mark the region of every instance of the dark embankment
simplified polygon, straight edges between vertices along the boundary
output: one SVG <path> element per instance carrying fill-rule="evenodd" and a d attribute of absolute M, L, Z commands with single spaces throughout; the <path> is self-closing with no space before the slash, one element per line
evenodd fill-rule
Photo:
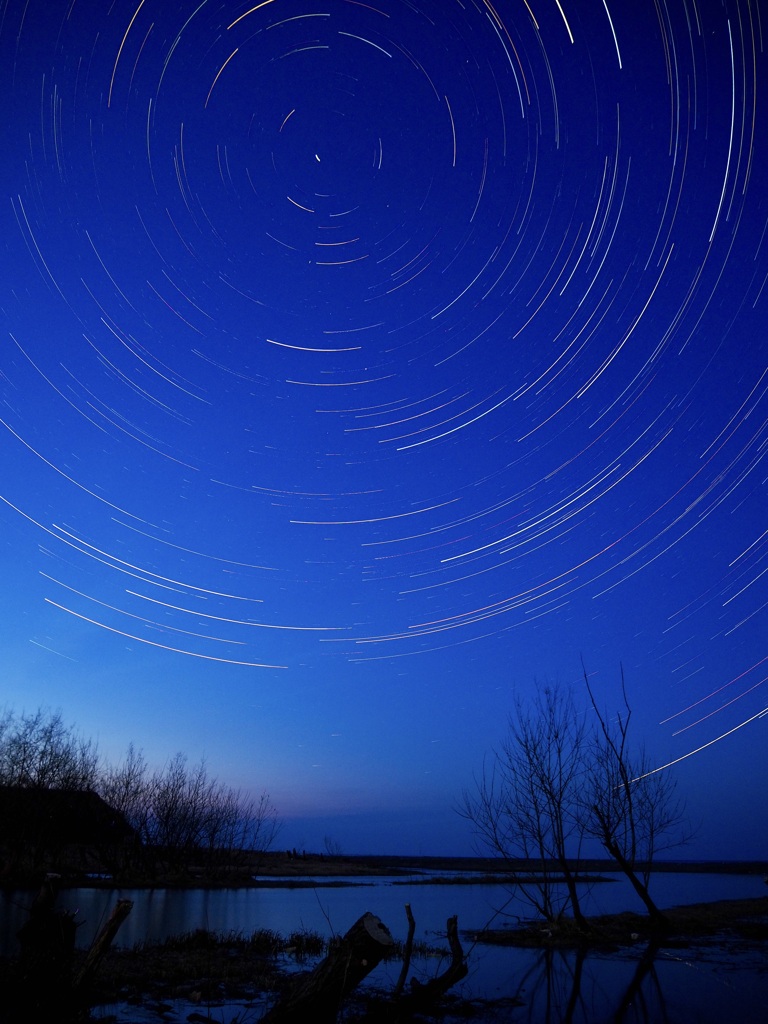
<path fill-rule="evenodd" d="M 524 947 L 569 947 L 582 945 L 607 948 L 651 942 L 661 947 L 684 947 L 709 939 L 728 944 L 736 942 L 768 943 L 768 898 L 728 900 L 674 907 L 663 911 L 665 924 L 655 926 L 646 916 L 630 912 L 589 918 L 589 927 L 586 931 L 578 929 L 574 921 L 567 917 L 554 926 L 538 921 L 507 928 L 489 929 L 479 933 L 470 933 L 473 940 L 488 944 Z"/>

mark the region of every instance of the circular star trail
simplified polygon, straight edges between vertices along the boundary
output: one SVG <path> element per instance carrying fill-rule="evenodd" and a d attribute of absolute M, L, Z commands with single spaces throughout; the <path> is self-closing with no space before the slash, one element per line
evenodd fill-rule
<path fill-rule="evenodd" d="M 767 247 L 765 28 L 755 2 L 526 0 L 372 0 L 168 3 L 8 0 L 0 11 L 3 94 L 2 516 L 15 556 L 24 553 L 16 598 L 28 607 L 27 640 L 60 654 L 88 641 L 155 650 L 158 668 L 180 657 L 286 676 L 306 663 L 340 674 L 380 660 L 417 678 L 439 657 L 512 664 L 523 646 L 545 670 L 561 643 L 578 675 L 578 655 L 622 657 L 657 680 L 649 701 L 691 750 L 759 715 L 765 706 L 766 553 Z"/>

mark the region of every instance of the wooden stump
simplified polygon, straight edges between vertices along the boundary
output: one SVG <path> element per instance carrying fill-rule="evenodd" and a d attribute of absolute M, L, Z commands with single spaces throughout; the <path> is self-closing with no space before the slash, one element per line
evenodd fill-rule
<path fill-rule="evenodd" d="M 333 1024 L 344 999 L 379 963 L 391 949 L 393 940 L 389 931 L 379 918 L 367 912 L 350 929 L 329 952 L 322 962 L 311 973 L 298 977 L 263 1019 L 264 1024 Z"/>

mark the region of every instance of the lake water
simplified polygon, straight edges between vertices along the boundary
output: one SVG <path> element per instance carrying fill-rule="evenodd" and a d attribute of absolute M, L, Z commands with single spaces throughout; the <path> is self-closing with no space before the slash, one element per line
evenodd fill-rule
<path fill-rule="evenodd" d="M 494 923 L 498 927 L 506 918 L 534 916 L 525 902 L 500 885 L 472 885 L 418 884 L 402 876 L 365 879 L 362 883 L 340 887 L 201 890 L 82 888 L 62 891 L 56 906 L 75 912 L 82 926 L 78 929 L 78 945 L 87 947 L 119 898 L 131 899 L 135 906 L 118 934 L 116 944 L 130 946 L 139 941 L 153 941 L 199 928 L 222 932 L 251 932 L 263 928 L 285 934 L 304 929 L 327 935 L 344 932 L 364 913 L 369 910 L 381 918 L 396 938 L 404 938 L 408 929 L 403 904 L 410 903 L 417 923 L 417 938 L 429 938 L 445 930 L 447 916 L 457 913 L 460 930 L 480 930 L 501 910 Z M 763 896 L 767 890 L 760 876 L 686 873 L 660 873 L 652 879 L 651 892 L 659 906 Z M 643 910 L 642 904 L 621 875 L 605 875 L 613 880 L 581 887 L 585 914 Z M 0 950 L 10 951 L 34 894 L 27 891 L 0 892 Z"/>
<path fill-rule="evenodd" d="M 665 950 L 649 960 L 638 945 L 616 955 L 551 953 L 475 945 L 465 933 L 464 948 L 469 954 L 470 975 L 456 992 L 467 997 L 495 999 L 516 996 L 526 1001 L 524 1007 L 507 1009 L 505 1020 L 558 1024 L 566 1020 L 590 1024 L 611 1020 L 711 1024 L 734 1020 L 744 1024 L 763 1024 L 768 1018 L 768 965 L 764 951 L 747 948 L 737 957 L 710 943 L 694 950 Z M 404 939 L 407 930 L 404 903 L 410 903 L 416 920 L 418 937 L 440 946 L 447 917 L 456 913 L 462 933 L 531 914 L 527 905 L 500 885 L 417 885 L 414 878 L 377 878 L 342 887 L 185 890 L 78 889 L 61 892 L 58 905 L 77 913 L 79 944 L 87 947 L 119 897 L 134 900 L 134 909 L 121 929 L 115 944 L 126 946 L 200 928 L 248 933 L 264 927 L 283 934 L 305 929 L 327 934 L 344 932 L 367 910 L 378 915 L 396 938 Z M 660 873 L 653 878 L 651 891 L 659 906 L 763 896 L 767 890 L 760 876 L 712 874 Z M 636 896 L 621 876 L 608 876 L 615 880 L 583 887 L 584 911 L 589 914 L 643 909 Z M 0 894 L 0 947 L 11 952 L 33 894 L 19 890 Z M 390 988 L 400 967 L 381 964 L 370 980 Z M 428 976 L 441 970 L 437 959 L 427 959 L 414 966 Z"/>

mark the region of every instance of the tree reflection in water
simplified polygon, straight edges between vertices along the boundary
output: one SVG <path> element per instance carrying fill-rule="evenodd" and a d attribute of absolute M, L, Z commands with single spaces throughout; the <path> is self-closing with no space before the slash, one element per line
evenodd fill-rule
<path fill-rule="evenodd" d="M 521 1022 L 527 1019 L 532 1024 L 629 1024 L 672 1024 L 668 1015 L 661 983 L 655 968 L 659 947 L 652 942 L 643 951 L 634 968 L 629 981 L 614 987 L 607 984 L 613 972 L 589 969 L 588 961 L 592 960 L 596 967 L 605 967 L 606 960 L 583 948 L 575 950 L 543 949 L 534 964 L 521 978 L 516 993 L 521 1005 L 514 1018 Z M 610 958 L 617 967 L 624 963 Z"/>

